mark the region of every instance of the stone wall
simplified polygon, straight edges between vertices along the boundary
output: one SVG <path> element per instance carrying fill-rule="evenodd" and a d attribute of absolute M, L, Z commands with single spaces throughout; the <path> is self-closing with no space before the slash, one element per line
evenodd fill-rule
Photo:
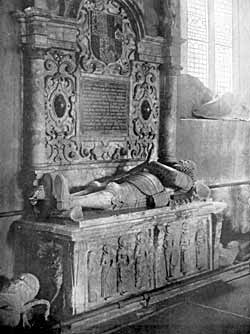
<path fill-rule="evenodd" d="M 214 188 L 212 192 L 214 200 L 222 200 L 227 202 L 229 206 L 225 218 L 226 229 L 230 234 L 232 230 L 244 233 L 249 232 L 250 228 L 249 223 L 250 213 L 249 200 L 250 196 L 249 185 L 249 176 L 250 164 L 249 160 L 250 154 L 250 148 L 248 144 L 248 139 L 250 135 L 250 122 L 240 121 L 206 120 L 198 119 L 180 119 L 177 123 L 177 157 L 180 159 L 192 159 L 197 163 L 198 171 L 198 178 Z M 230 238 L 229 234 L 226 238 Z"/>
<path fill-rule="evenodd" d="M 0 125 L 0 154 L 1 158 L 0 167 L 0 246 L 1 261 L 0 274 L 6 274 L 10 276 L 12 271 L 12 261 L 10 248 L 6 245 L 6 240 L 10 224 L 16 218 L 23 206 L 21 190 L 19 185 L 20 181 L 20 173 L 22 161 L 22 114 L 21 91 L 21 55 L 18 43 L 18 25 L 15 20 L 11 15 L 11 12 L 22 7 L 22 1 L 18 0 L 0 0 L 0 38 L 1 42 L 0 55 L 0 73 L 1 81 L 0 98 L 1 102 L 0 109 L 1 120 Z"/>
<path fill-rule="evenodd" d="M 216 188 L 212 192 L 215 200 L 224 200 L 229 204 L 229 208 L 225 218 L 226 229 L 230 234 L 233 230 L 239 232 L 245 233 L 250 231 L 250 224 L 248 223 L 250 216 L 250 209 L 249 202 L 250 194 L 248 182 L 250 181 L 249 164 L 250 151 L 249 147 L 250 123 L 245 121 L 239 121 L 235 120 L 231 121 L 193 119 L 189 107 L 194 105 L 201 100 L 199 96 L 193 97 L 189 96 L 196 93 L 194 87 L 185 87 L 179 84 L 179 99 L 181 100 L 178 110 L 177 133 L 177 157 L 183 159 L 193 159 L 197 164 L 199 173 L 198 177 L 210 185 L 216 184 Z M 250 65 L 249 48 L 250 36 L 249 31 L 250 5 L 248 0 L 243 0 L 239 2 L 239 21 L 234 23 L 234 41 L 237 52 L 233 65 L 234 73 L 234 92 L 238 94 L 247 106 L 250 106 L 249 71 Z M 199 92 L 203 94 L 205 92 L 200 89 Z"/>

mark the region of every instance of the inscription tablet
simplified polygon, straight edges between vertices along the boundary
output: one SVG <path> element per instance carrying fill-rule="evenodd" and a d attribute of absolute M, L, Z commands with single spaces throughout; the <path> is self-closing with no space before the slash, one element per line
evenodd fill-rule
<path fill-rule="evenodd" d="M 123 137 L 128 135 L 129 96 L 129 82 L 124 80 L 95 78 L 88 78 L 84 77 L 81 81 L 80 92 L 80 126 L 81 134 L 85 136 L 86 135 L 92 136 L 108 135 L 112 137 Z"/>

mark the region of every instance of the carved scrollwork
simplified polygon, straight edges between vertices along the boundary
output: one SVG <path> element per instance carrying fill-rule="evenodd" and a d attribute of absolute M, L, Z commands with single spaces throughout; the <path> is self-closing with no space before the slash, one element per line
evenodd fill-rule
<path fill-rule="evenodd" d="M 133 99 L 130 120 L 130 140 L 129 145 L 131 157 L 133 159 L 145 159 L 151 150 L 156 148 L 156 140 L 158 132 L 159 108 L 159 102 L 158 89 L 159 79 L 158 66 L 154 64 L 135 62 L 132 75 L 133 79 Z"/>
<path fill-rule="evenodd" d="M 76 135 L 76 112 L 75 108 L 76 98 L 76 79 L 74 75 L 76 68 L 74 55 L 57 50 L 50 50 L 46 56 L 44 64 L 46 72 L 45 79 L 45 108 L 46 130 L 46 144 L 48 160 L 52 162 L 71 161 L 75 159 L 77 154 L 77 144 L 73 139 Z"/>
<path fill-rule="evenodd" d="M 105 0 L 97 1 L 90 1 L 86 0 L 82 2 L 78 17 L 81 28 L 78 38 L 78 46 L 79 50 L 78 55 L 78 59 L 82 70 L 86 73 L 107 74 L 127 76 L 131 73 L 130 60 L 133 60 L 136 47 L 136 37 L 128 17 L 125 11 L 117 2 Z"/>

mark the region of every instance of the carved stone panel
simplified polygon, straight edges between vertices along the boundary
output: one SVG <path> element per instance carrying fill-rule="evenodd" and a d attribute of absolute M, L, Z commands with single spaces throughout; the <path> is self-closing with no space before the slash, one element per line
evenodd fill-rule
<path fill-rule="evenodd" d="M 221 220 L 222 215 L 216 214 L 211 218 L 213 210 L 225 209 L 225 205 L 217 206 L 208 203 L 200 205 L 201 211 L 195 203 L 193 208 L 182 209 L 170 211 L 163 208 L 106 217 L 84 220 L 84 226 L 80 227 L 69 224 L 62 225 L 54 224 L 37 223 L 26 221 L 17 222 L 16 234 L 17 244 L 15 275 L 24 272 L 30 272 L 36 275 L 41 283 L 40 297 L 51 301 L 53 313 L 59 313 L 63 315 L 75 315 L 86 311 L 90 311 L 105 304 L 111 305 L 138 296 L 144 297 L 152 293 L 155 288 L 169 287 L 172 283 L 184 281 L 188 277 L 195 276 L 218 267 Z"/>
<path fill-rule="evenodd" d="M 128 136 L 128 122 L 129 100 L 129 82 L 122 80 L 94 77 L 96 78 L 85 77 L 81 78 L 80 87 L 80 127 L 81 135 L 94 138 L 106 137 L 122 139 Z"/>
<path fill-rule="evenodd" d="M 159 111 L 159 73 L 158 66 L 150 63 L 134 62 L 134 65 L 132 75 L 132 83 L 133 81 L 132 89 L 130 117 L 129 149 L 129 157 L 132 159 L 145 159 L 152 149 L 156 154 L 158 142 Z"/>
<path fill-rule="evenodd" d="M 44 64 L 45 70 L 45 123 L 46 149 L 48 162 L 56 163 L 71 162 L 76 158 L 77 151 L 77 147 L 75 139 L 76 135 L 77 120 L 76 111 L 76 79 L 75 75 L 76 65 L 74 55 L 58 50 L 54 50 L 52 49 L 46 53 Z"/>
<path fill-rule="evenodd" d="M 83 160 L 87 160 L 102 161 L 127 159 L 128 154 L 128 149 L 127 144 L 129 132 L 129 99 L 130 87 L 128 79 L 109 78 L 94 76 L 90 77 L 83 74 L 80 79 L 80 92 L 79 115 L 79 128 L 80 154 Z"/>
<path fill-rule="evenodd" d="M 149 48 L 157 44 L 158 50 L 162 50 L 163 39 L 157 40 L 151 46 L 151 39 L 144 38 L 145 32 L 141 13 L 135 2 L 101 0 L 95 1 L 71 1 L 54 1 L 34 2 L 34 7 L 29 7 L 17 15 L 21 28 L 21 39 L 28 59 L 27 66 L 37 70 L 31 72 L 31 79 L 27 80 L 26 95 L 30 110 L 36 119 L 30 119 L 30 126 L 33 132 L 38 134 L 33 139 L 38 142 L 29 144 L 34 147 L 34 156 L 31 160 L 31 168 L 41 171 L 45 167 L 63 168 L 68 165 L 77 165 L 82 171 L 89 163 L 104 162 L 104 173 L 117 162 L 125 162 L 127 166 L 146 159 L 151 151 L 157 159 L 159 115 L 159 65 L 162 61 L 162 55 L 158 56 L 156 50 L 153 57 L 141 57 L 143 46 Z M 40 83 L 35 95 L 31 89 L 34 83 Z"/>

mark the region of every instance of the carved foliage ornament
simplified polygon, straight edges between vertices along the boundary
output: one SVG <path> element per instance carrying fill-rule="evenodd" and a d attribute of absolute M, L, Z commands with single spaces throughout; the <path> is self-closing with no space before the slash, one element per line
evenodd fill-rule
<path fill-rule="evenodd" d="M 114 1 L 107 0 L 91 1 L 85 0 L 82 3 L 78 18 L 80 24 L 82 28 L 78 38 L 78 43 L 79 51 L 78 56 L 80 65 L 83 71 L 87 73 L 91 73 L 123 75 L 129 75 L 131 71 L 130 68 L 130 60 L 133 60 L 136 47 L 136 37 L 129 20 L 123 8 Z"/>

